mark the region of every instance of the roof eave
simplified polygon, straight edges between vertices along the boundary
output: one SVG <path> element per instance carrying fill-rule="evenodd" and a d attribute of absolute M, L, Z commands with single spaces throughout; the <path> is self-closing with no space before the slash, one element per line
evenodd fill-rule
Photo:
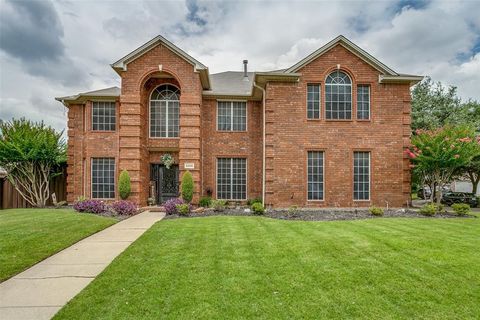
<path fill-rule="evenodd" d="M 383 75 L 379 75 L 379 83 L 381 83 L 404 84 L 406 83 L 410 85 L 410 86 L 414 85 L 423 80 L 424 76 L 413 76 L 415 75 L 403 76 L 399 75 L 397 76 Z"/>

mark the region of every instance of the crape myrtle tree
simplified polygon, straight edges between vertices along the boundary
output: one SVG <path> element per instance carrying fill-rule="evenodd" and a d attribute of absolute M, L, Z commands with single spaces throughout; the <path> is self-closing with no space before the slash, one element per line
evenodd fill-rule
<path fill-rule="evenodd" d="M 58 132 L 41 122 L 33 122 L 22 118 L 0 123 L 0 166 L 6 170 L 8 179 L 14 187 L 29 204 L 35 207 L 44 207 L 50 195 L 49 186 L 51 179 L 61 173 L 61 164 L 66 161 L 66 143 L 62 136 L 63 132 Z"/>
<path fill-rule="evenodd" d="M 465 126 L 460 126 L 456 127 L 446 126 L 446 127 L 430 130 L 426 130 L 418 129 L 412 137 L 412 147 L 405 150 L 406 154 L 411 160 L 414 172 L 419 177 L 423 184 L 429 185 L 432 191 L 431 202 L 433 202 L 434 196 L 434 190 L 437 194 L 436 197 L 437 204 L 440 204 L 442 187 L 450 181 L 460 168 L 468 165 L 475 157 L 480 155 L 478 145 L 480 142 L 475 135 L 475 130 Z"/>

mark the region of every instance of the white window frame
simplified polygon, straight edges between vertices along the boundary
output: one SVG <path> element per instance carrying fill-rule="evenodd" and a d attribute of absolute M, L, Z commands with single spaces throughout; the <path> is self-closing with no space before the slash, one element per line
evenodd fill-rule
<path fill-rule="evenodd" d="M 221 100 L 217 100 L 216 117 L 216 130 L 220 132 L 247 132 L 248 130 L 248 101 L 244 100 L 223 100 L 219 99 Z M 240 102 L 245 104 L 245 130 L 233 130 L 233 108 L 234 102 Z M 230 103 L 230 125 L 231 129 L 229 130 L 221 130 L 219 127 L 219 104 L 220 102 L 225 103 Z"/>
<path fill-rule="evenodd" d="M 320 83 L 316 83 L 312 82 L 314 83 L 307 83 L 306 92 L 306 116 L 308 120 L 318 120 L 322 119 L 322 107 L 321 109 L 322 101 L 322 87 Z M 309 111 L 308 108 L 309 98 L 308 93 L 309 95 L 308 88 L 310 86 L 317 86 L 319 89 L 319 101 L 318 99 L 319 114 L 318 118 L 310 118 L 308 112 Z"/>
<path fill-rule="evenodd" d="M 324 150 L 307 150 L 306 161 L 307 161 L 306 170 L 306 184 L 307 182 L 306 191 L 306 198 L 308 202 L 324 202 L 325 200 L 325 192 L 326 194 L 325 187 L 325 172 L 326 154 Z M 323 171 L 322 176 L 323 196 L 323 199 L 309 199 L 309 193 L 308 188 L 309 182 L 308 178 L 309 174 L 308 167 L 308 160 L 309 162 L 308 154 L 311 152 L 321 152 L 323 155 L 322 161 L 322 167 Z"/>
<path fill-rule="evenodd" d="M 231 201 L 244 201 L 248 199 L 248 158 L 246 157 L 241 157 L 223 156 L 219 156 L 215 158 L 216 165 L 215 163 L 215 194 L 217 199 L 221 199 L 218 196 L 218 160 L 221 159 L 230 159 L 233 163 L 233 159 L 245 159 L 245 198 L 243 199 L 222 199 L 220 200 Z M 232 178 L 233 176 L 233 166 L 232 164 L 230 171 L 230 174 Z"/>
<path fill-rule="evenodd" d="M 371 167 L 372 169 L 371 160 L 371 151 L 367 150 L 355 150 L 353 153 L 353 160 L 352 162 L 353 166 L 353 170 L 352 179 L 353 177 L 352 185 L 353 183 L 352 193 L 353 201 L 358 202 L 367 202 L 371 200 Z M 355 153 L 357 152 L 368 153 L 368 166 L 369 170 L 368 175 L 368 199 L 355 199 L 355 171 L 354 173 L 355 167 Z"/>
<path fill-rule="evenodd" d="M 109 100 L 105 101 L 99 100 L 93 100 L 95 101 L 91 101 L 91 131 L 96 132 L 115 132 L 117 129 L 117 106 L 116 101 Z M 94 104 L 97 103 L 113 103 L 115 112 L 114 115 L 115 120 L 114 124 L 115 128 L 114 130 L 106 130 L 94 129 Z"/>
<path fill-rule="evenodd" d="M 116 176 L 116 168 L 117 164 L 116 163 L 116 159 L 113 157 L 91 157 L 90 160 L 90 195 L 91 199 L 100 200 L 111 200 L 116 198 L 116 189 L 117 185 Z M 114 181 L 113 183 L 114 195 L 112 198 L 95 198 L 93 195 L 93 163 L 94 159 L 113 159 L 114 165 L 113 169 Z"/>
<path fill-rule="evenodd" d="M 325 93 L 324 101 L 325 105 L 325 120 L 330 121 L 352 121 L 354 118 L 354 103 L 353 105 L 354 91 L 353 93 L 354 85 L 353 80 L 348 73 L 343 70 L 334 70 L 328 74 L 326 78 L 324 87 Z M 330 91 L 334 87 L 338 87 L 343 86 L 350 87 L 350 118 L 336 118 L 328 117 L 328 113 L 327 104 L 328 101 L 327 96 L 327 88 L 330 87 Z M 349 84 L 341 83 L 327 83 L 328 79 L 334 72 L 340 72 L 346 75 L 346 76 L 350 82 Z M 341 111 L 332 109 L 333 110 L 330 111 L 333 115 L 334 111 L 339 115 Z M 339 100 L 335 101 L 330 101 L 330 104 L 334 102 L 339 103 Z"/>
<path fill-rule="evenodd" d="M 166 127 L 166 135 L 167 136 L 163 137 L 152 136 L 151 129 L 151 109 L 152 95 L 158 87 L 164 86 L 168 85 L 176 88 L 180 91 L 179 87 L 173 84 L 169 83 L 164 83 L 157 86 L 151 91 L 148 102 L 149 109 L 148 112 L 148 116 L 149 138 L 152 139 L 179 139 L 180 137 L 180 110 L 181 106 L 180 104 L 180 100 L 152 100 L 155 101 L 165 101 L 166 103 L 165 123 Z M 179 114 L 179 121 L 178 136 L 174 137 L 175 136 L 169 136 L 168 125 L 169 116 L 168 109 L 168 102 L 178 102 Z"/>
<path fill-rule="evenodd" d="M 356 119 L 362 121 L 367 121 L 371 119 L 371 85 L 369 84 L 357 84 L 357 98 L 356 115 Z M 367 87 L 368 89 L 368 118 L 360 118 L 358 117 L 359 113 L 358 106 L 359 106 L 358 95 L 358 88 L 361 87 Z M 366 101 L 362 101 L 363 104 Z"/>

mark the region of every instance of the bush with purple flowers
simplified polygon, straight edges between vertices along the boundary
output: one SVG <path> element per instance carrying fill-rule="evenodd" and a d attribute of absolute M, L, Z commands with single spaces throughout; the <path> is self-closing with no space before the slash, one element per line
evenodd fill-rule
<path fill-rule="evenodd" d="M 176 205 L 180 205 L 185 203 L 183 199 L 179 198 L 174 198 L 167 200 L 163 205 L 167 215 L 173 215 L 178 213 Z"/>
<path fill-rule="evenodd" d="M 111 208 L 116 214 L 121 215 L 132 215 L 136 214 L 138 209 L 136 204 L 130 201 L 126 200 L 121 200 L 115 202 L 111 204 Z"/>
<path fill-rule="evenodd" d="M 108 208 L 103 201 L 97 200 L 91 200 L 85 199 L 87 200 L 82 200 L 75 202 L 74 207 L 73 205 L 74 210 L 80 212 L 93 213 L 98 214 L 106 212 Z"/>

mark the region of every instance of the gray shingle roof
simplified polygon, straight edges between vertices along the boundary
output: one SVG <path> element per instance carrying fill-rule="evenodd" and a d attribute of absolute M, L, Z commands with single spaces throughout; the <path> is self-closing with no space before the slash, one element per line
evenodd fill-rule
<path fill-rule="evenodd" d="M 59 101 L 66 100 L 75 100 L 83 96 L 86 97 L 119 97 L 121 92 L 121 88 L 115 86 L 113 87 L 105 88 L 103 89 L 86 92 L 75 95 L 55 98 L 55 99 Z"/>
<path fill-rule="evenodd" d="M 225 95 L 245 95 L 249 96 L 251 93 L 253 82 L 254 72 L 248 72 L 248 81 L 244 80 L 243 72 L 239 71 L 229 71 L 209 75 L 210 78 L 212 90 L 204 91 L 204 94 Z"/>

